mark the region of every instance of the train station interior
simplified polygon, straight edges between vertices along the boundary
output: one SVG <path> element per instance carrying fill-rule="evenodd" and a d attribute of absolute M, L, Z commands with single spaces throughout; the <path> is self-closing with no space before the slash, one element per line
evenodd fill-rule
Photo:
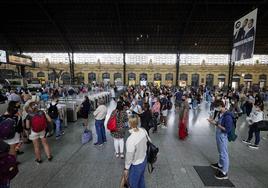
<path fill-rule="evenodd" d="M 0 4 L 1 25 L 0 30 L 0 188 L 157 188 L 201 188 L 209 187 L 268 188 L 268 183 L 268 27 L 268 0 L 204 0 L 62 0 L 2 0 Z"/>

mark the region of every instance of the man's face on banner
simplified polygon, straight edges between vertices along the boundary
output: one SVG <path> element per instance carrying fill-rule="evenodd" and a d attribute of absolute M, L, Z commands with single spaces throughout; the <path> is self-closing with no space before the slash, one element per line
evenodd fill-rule
<path fill-rule="evenodd" d="M 248 28 L 252 28 L 253 26 L 253 19 L 250 19 L 248 23 Z"/>
<path fill-rule="evenodd" d="M 243 28 L 246 27 L 247 23 L 248 23 L 248 19 L 245 19 L 243 22 L 242 28 L 243 26 Z"/>

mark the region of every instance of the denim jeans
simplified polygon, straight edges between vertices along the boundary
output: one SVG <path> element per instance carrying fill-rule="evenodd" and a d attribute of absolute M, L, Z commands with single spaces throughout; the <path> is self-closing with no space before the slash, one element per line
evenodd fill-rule
<path fill-rule="evenodd" d="M 251 141 L 251 140 L 253 137 L 253 133 L 255 133 L 255 145 L 258 145 L 260 141 L 260 130 L 256 127 L 258 126 L 250 126 L 250 128 L 248 134 L 248 139 L 246 140 L 250 141 Z"/>
<path fill-rule="evenodd" d="M 0 183 L 0 188 L 10 188 L 10 182 L 6 182 L 8 183 Z"/>
<path fill-rule="evenodd" d="M 146 168 L 147 160 L 145 159 L 143 163 L 136 165 L 131 165 L 129 171 L 129 183 L 131 188 L 145 188 L 145 184 L 144 173 Z"/>
<path fill-rule="evenodd" d="M 61 136 L 62 126 L 61 127 L 61 122 L 59 117 L 58 117 L 54 119 L 53 120 L 56 126 L 56 137 Z"/>
<path fill-rule="evenodd" d="M 95 125 L 97 137 L 97 143 L 100 144 L 104 144 L 102 143 L 108 141 L 106 140 L 106 136 L 104 124 L 104 120 L 95 120 Z"/>
<path fill-rule="evenodd" d="M 219 161 L 218 163 L 221 168 L 222 166 L 222 172 L 224 173 L 228 173 L 229 168 L 229 164 L 228 147 L 228 142 L 227 133 L 222 132 L 220 128 L 217 127 L 216 130 L 216 137 L 217 147 L 219 154 Z"/>

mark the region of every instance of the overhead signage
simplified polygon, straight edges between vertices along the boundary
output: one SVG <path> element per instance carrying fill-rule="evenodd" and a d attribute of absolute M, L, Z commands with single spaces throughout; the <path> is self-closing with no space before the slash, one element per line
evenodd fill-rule
<path fill-rule="evenodd" d="M 2 50 L 0 50 L 0 63 L 7 63 L 7 60 L 6 51 Z"/>
<path fill-rule="evenodd" d="M 10 64 L 21 65 L 28 66 L 32 66 L 33 64 L 32 60 L 31 58 L 27 56 L 15 55 L 11 54 L 13 55 L 9 55 L 8 58 Z"/>
<path fill-rule="evenodd" d="M 251 58 L 253 57 L 255 41 L 256 30 L 257 14 L 257 9 L 256 9 L 241 18 L 234 23 L 233 44 L 232 56 L 232 60 L 233 62 Z"/>

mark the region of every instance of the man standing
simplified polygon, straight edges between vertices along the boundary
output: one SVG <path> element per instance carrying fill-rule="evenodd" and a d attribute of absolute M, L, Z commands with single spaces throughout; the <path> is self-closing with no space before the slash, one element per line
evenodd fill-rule
<path fill-rule="evenodd" d="M 99 145 L 99 146 L 103 145 L 104 142 L 107 142 L 106 137 L 105 129 L 104 124 L 105 118 L 107 114 L 107 108 L 104 104 L 104 101 L 101 99 L 99 99 L 98 104 L 99 105 L 96 110 L 95 110 L 93 114 L 95 118 L 95 125 L 97 137 L 97 142 L 93 144 L 95 145 Z"/>
<path fill-rule="evenodd" d="M 225 179 L 229 179 L 227 174 L 229 169 L 229 164 L 228 145 L 228 134 L 230 133 L 233 126 L 233 117 L 232 113 L 227 111 L 225 107 L 225 104 L 221 101 L 219 104 L 220 112 L 218 120 L 218 122 L 216 122 L 212 119 L 208 119 L 208 121 L 212 124 L 216 126 L 216 137 L 217 147 L 219 154 L 219 162 L 214 164 L 211 164 L 211 167 L 218 170 L 215 176 L 216 178 L 221 180 Z"/>
<path fill-rule="evenodd" d="M 248 26 L 248 31 L 245 36 L 246 41 L 247 40 L 245 44 L 245 58 L 243 59 L 250 58 L 251 58 L 253 54 L 254 43 L 254 39 L 255 31 L 253 23 L 254 23 L 254 19 L 249 19 Z"/>

